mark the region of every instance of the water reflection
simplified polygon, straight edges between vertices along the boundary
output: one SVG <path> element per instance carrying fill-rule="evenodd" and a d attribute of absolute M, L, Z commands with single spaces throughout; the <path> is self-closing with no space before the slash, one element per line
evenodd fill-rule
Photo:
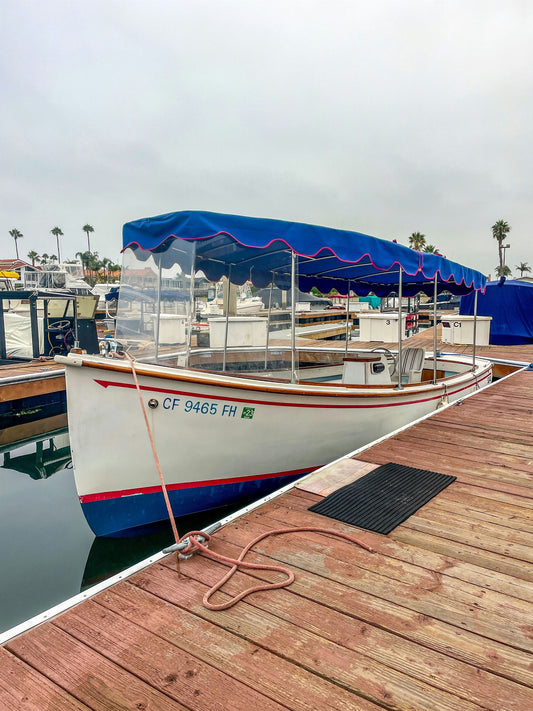
<path fill-rule="evenodd" d="M 20 446 L 27 443 L 27 441 L 13 443 L 8 445 L 9 449 L 3 453 L 3 464 L 1 468 L 17 471 L 28 475 L 33 479 L 47 479 L 55 473 L 71 466 L 71 453 L 67 427 L 54 433 L 48 433 L 39 437 L 34 441 L 35 447 L 33 451 L 20 454 L 15 453 Z"/>
<path fill-rule="evenodd" d="M 0 577 L 0 633 L 42 612 L 161 550 L 174 541 L 170 523 L 162 523 L 143 535 L 127 538 L 95 538 L 86 521 L 80 506 L 73 475 L 68 430 L 64 427 L 45 433 L 40 433 L 10 444 L 0 445 L 0 569 L 4 572 Z M 176 519 L 179 534 L 202 528 L 226 516 L 238 507 L 226 508 Z"/>
<path fill-rule="evenodd" d="M 47 433 L 36 434 L 0 448 L 0 566 L 3 573 L 0 577 L 0 630 L 6 630 L 78 593 L 89 551 L 94 537 L 81 510 L 70 465 L 70 450 L 67 431 L 64 427 Z"/>
<path fill-rule="evenodd" d="M 147 558 L 174 543 L 174 538 L 170 523 L 166 522 L 154 526 L 154 530 L 141 536 L 125 538 L 110 538 L 96 537 L 93 542 L 88 555 L 80 590 L 84 590 Z M 179 534 L 183 535 L 192 530 L 199 530 L 221 519 L 234 511 L 236 507 L 226 507 L 183 517 L 175 519 Z"/>

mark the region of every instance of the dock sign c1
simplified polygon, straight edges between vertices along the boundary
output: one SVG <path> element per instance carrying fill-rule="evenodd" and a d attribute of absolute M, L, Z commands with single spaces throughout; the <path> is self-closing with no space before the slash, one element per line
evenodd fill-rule
<path fill-rule="evenodd" d="M 241 419 L 253 419 L 255 411 L 255 408 L 251 407 L 243 407 L 241 415 Z"/>

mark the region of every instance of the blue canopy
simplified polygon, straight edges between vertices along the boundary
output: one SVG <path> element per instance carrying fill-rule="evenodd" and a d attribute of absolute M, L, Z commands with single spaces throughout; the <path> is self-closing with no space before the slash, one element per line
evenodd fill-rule
<path fill-rule="evenodd" d="M 196 247 L 195 270 L 201 270 L 211 282 L 226 276 L 235 284 L 242 284 L 249 279 L 256 287 L 262 288 L 273 282 L 282 289 L 290 288 L 291 251 L 297 255 L 298 287 L 307 293 L 314 287 L 327 294 L 333 287 L 345 295 L 349 288 L 358 295 L 374 294 L 384 296 L 397 291 L 400 267 L 402 271 L 402 290 L 406 297 L 422 292 L 432 295 L 436 276 L 439 291 L 447 290 L 455 294 L 464 294 L 485 288 L 486 278 L 480 272 L 467 268 L 434 254 L 418 252 L 402 245 L 356 232 L 270 219 L 256 218 L 195 211 L 184 211 L 125 223 L 123 230 L 123 247 L 135 250 L 137 258 L 146 259 L 152 254 L 166 268 L 180 259 L 179 250 L 169 249 L 176 240 L 194 242 Z"/>
<path fill-rule="evenodd" d="M 477 314 L 481 316 L 492 316 L 489 343 L 496 345 L 509 345 L 529 343 L 533 342 L 533 283 L 503 279 L 496 282 L 487 282 L 485 293 L 478 296 Z M 461 297 L 460 314 L 472 315 L 474 308 L 474 299 L 473 295 Z"/>

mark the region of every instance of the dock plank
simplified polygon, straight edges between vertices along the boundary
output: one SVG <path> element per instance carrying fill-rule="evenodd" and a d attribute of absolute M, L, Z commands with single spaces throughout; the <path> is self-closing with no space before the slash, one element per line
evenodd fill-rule
<path fill-rule="evenodd" d="M 301 667 L 296 667 L 288 661 L 241 637 L 230 633 L 215 622 L 199 618 L 187 608 L 180 608 L 167 600 L 131 583 L 127 585 L 115 587 L 97 598 L 98 603 L 128 618 L 135 618 L 143 626 L 189 653 L 206 661 L 220 670 L 236 678 L 253 678 L 257 689 L 267 696 L 296 711 L 341 709 L 351 708 L 354 703 L 353 695 L 320 676 L 311 673 Z M 172 572 L 165 571 L 169 584 L 179 593 L 181 582 Z M 361 699 L 357 702 L 361 710 L 374 711 L 377 707 L 371 702 Z"/>
<path fill-rule="evenodd" d="M 528 651 L 533 651 L 533 641 L 528 631 L 523 629 L 523 614 L 514 622 L 508 617 L 504 617 L 483 608 L 483 596 L 478 595 L 475 604 L 461 602 L 455 592 L 449 595 L 442 594 L 443 582 L 422 569 L 420 582 L 405 582 L 408 565 L 402 576 L 399 565 L 389 566 L 389 561 L 379 554 L 370 554 L 354 545 L 316 534 L 304 534 L 296 542 L 287 538 L 279 548 L 274 539 L 267 539 L 258 544 L 257 551 L 275 557 L 276 561 L 287 564 L 292 568 L 302 568 L 323 575 L 324 562 L 327 558 L 327 579 L 343 582 L 356 589 L 407 607 L 419 614 L 426 615 L 474 632 L 490 639 L 515 646 Z M 233 539 L 243 546 L 254 535 L 274 527 L 267 524 L 260 527 L 249 524 L 240 536 Z M 304 525 L 306 518 L 293 516 L 284 523 L 296 524 L 297 519 Z M 332 522 L 331 528 L 342 530 L 336 522 Z"/>
<path fill-rule="evenodd" d="M 439 589 L 443 594 L 450 586 L 450 596 L 456 598 L 458 589 L 464 589 L 469 585 L 474 597 L 479 596 L 479 587 L 484 590 L 483 595 L 485 599 L 492 592 L 502 594 L 501 602 L 505 609 L 517 606 L 521 615 L 530 610 L 529 602 L 533 602 L 533 590 L 531 585 L 478 566 L 469 565 L 448 556 L 439 555 L 421 548 L 406 546 L 394 539 L 360 530 L 357 537 L 373 546 L 384 557 L 369 556 L 359 549 L 347 550 L 351 560 L 362 567 L 387 576 L 399 579 L 403 582 L 434 589 L 437 576 L 439 581 Z M 265 524 L 274 526 L 282 523 L 296 525 L 309 525 L 311 518 L 308 513 L 302 518 L 302 512 L 307 512 L 309 502 L 288 496 L 284 498 L 290 506 L 284 507 L 273 502 L 271 512 L 266 508 L 255 515 L 274 519 L 276 523 Z M 350 526 L 334 521 L 328 521 L 328 527 L 345 532 L 354 532 Z M 508 600 L 510 595 L 528 604 Z"/>
<path fill-rule="evenodd" d="M 192 611 L 201 618 L 211 620 L 269 650 L 316 674 L 324 675 L 335 683 L 378 704 L 387 704 L 391 707 L 415 709 L 457 709 L 457 701 L 453 694 L 436 688 L 362 653 L 359 649 L 346 648 L 347 638 L 357 637 L 355 627 L 347 621 L 341 625 L 345 638 L 338 644 L 324 637 L 324 629 L 318 634 L 298 625 L 299 618 L 295 615 L 296 607 L 286 620 L 281 615 L 287 599 L 287 591 L 271 591 L 267 594 L 259 593 L 240 603 L 239 608 L 214 612 L 206 609 L 201 603 L 202 594 L 220 575 L 220 565 L 203 559 L 196 571 L 203 580 L 189 577 L 178 586 L 171 569 L 162 565 L 148 577 L 140 573 L 132 581 L 144 589 L 149 586 L 150 591 Z M 477 704 L 464 699 L 462 709 L 483 708 Z M 312 602 L 299 599 L 296 606 L 300 610 Z M 312 616 L 321 625 L 316 609 Z M 322 617 L 326 612 L 323 608 L 319 613 Z M 404 664 L 399 664 L 403 670 L 408 669 Z"/>
<path fill-rule="evenodd" d="M 89 707 L 79 701 L 21 660 L 4 649 L 0 647 L 0 711 L 11 711 L 22 708 L 26 711 L 42 711 L 46 708 L 56 711 L 90 711 Z"/>
<path fill-rule="evenodd" d="M 113 663 L 138 676 L 148 685 L 186 708 L 193 710 L 209 708 L 213 711 L 225 711 L 229 708 L 239 711 L 248 711 L 252 708 L 260 708 L 266 711 L 280 711 L 282 707 L 246 684 L 221 673 L 202 660 L 185 653 L 174 645 L 166 642 L 151 631 L 145 630 L 134 622 L 99 605 L 90 599 L 81 611 L 77 606 L 55 620 L 54 624 L 64 631 Z"/>
<path fill-rule="evenodd" d="M 109 709 L 141 709 L 145 711 L 187 711 L 187 707 L 169 698 L 142 681 L 134 674 L 129 673 L 120 666 L 114 665 L 104 656 L 96 653 L 88 647 L 78 643 L 70 636 L 51 623 L 37 627 L 31 634 L 16 638 L 7 645 L 8 650 L 37 671 L 42 677 L 46 677 L 70 694 L 78 701 L 94 711 L 109 711 Z"/>
<path fill-rule="evenodd" d="M 448 656 L 452 656 L 502 676 L 517 677 L 525 684 L 533 684 L 533 674 L 530 654 L 513 649 L 506 645 L 484 639 L 478 635 L 426 615 L 420 615 L 400 602 L 386 600 L 356 588 L 353 579 L 338 583 L 330 578 L 325 580 L 323 574 L 306 571 L 299 569 L 291 591 L 328 609 L 336 609 L 365 624 L 369 624 L 424 645 L 425 648 L 434 649 Z M 194 564 L 194 570 L 189 571 L 194 578 L 210 586 L 216 579 L 214 564 L 207 566 L 203 562 Z M 233 594 L 245 586 L 249 576 L 240 576 L 226 589 Z M 249 560 L 265 563 L 280 562 L 279 557 L 275 559 L 252 552 Z M 288 619 L 297 618 L 300 602 L 292 598 L 294 609 L 288 609 Z M 235 554 L 234 546 L 225 542 L 220 550 L 226 554 Z M 261 580 L 269 579 L 269 574 L 256 571 L 253 576 Z M 262 595 L 262 605 L 269 604 L 269 595 Z M 320 627 L 322 611 L 315 618 L 315 624 Z M 141 576 L 139 584 L 144 587 L 147 583 Z M 251 596 L 249 604 L 255 604 L 255 596 Z M 276 615 L 276 603 L 271 611 Z M 351 629 L 351 625 L 345 625 L 343 629 Z M 419 594 L 423 594 L 422 587 Z"/>
<path fill-rule="evenodd" d="M 337 596 L 328 596 L 330 582 L 317 583 L 323 589 L 323 595 L 316 595 L 319 587 L 315 586 L 313 593 L 301 596 L 299 587 L 291 590 L 292 596 L 283 595 L 283 591 L 274 597 L 265 594 L 249 597 L 249 603 L 317 634 L 323 635 L 350 649 L 357 650 L 377 662 L 385 664 L 427 683 L 435 685 L 444 690 L 448 690 L 458 683 L 469 689 L 467 698 L 489 708 L 511 708 L 513 704 L 519 701 L 523 703 L 526 697 L 518 692 L 511 683 L 502 684 L 500 679 L 491 674 L 484 676 L 478 669 L 426 649 L 422 658 L 417 653 L 417 645 L 401 636 L 393 634 L 381 625 L 370 625 L 367 619 L 357 622 L 359 605 L 351 604 L 350 591 L 347 587 Z M 528 669 L 527 655 L 522 655 L 521 665 L 525 676 L 531 682 L 532 672 Z M 505 686 L 505 694 L 499 697 L 494 707 L 490 698 L 501 693 Z M 483 690 L 478 690 L 476 681 L 482 681 Z M 239 586 L 235 581 L 231 593 L 235 592 Z M 213 579 L 221 573 L 213 571 Z M 206 567 L 202 565 L 202 576 Z M 297 579 L 300 583 L 300 572 Z"/>

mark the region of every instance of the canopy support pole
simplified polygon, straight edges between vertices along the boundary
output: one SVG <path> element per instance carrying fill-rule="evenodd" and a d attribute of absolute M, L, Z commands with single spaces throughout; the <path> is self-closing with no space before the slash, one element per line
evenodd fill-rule
<path fill-rule="evenodd" d="M 79 348 L 79 341 L 78 326 L 79 328 L 78 319 L 78 300 L 76 296 L 73 301 L 73 306 L 74 328 L 74 348 Z"/>
<path fill-rule="evenodd" d="M 437 376 L 437 272 L 434 279 L 433 310 L 433 384 L 437 383 L 436 382 Z"/>
<path fill-rule="evenodd" d="M 231 265 L 230 263 L 228 271 L 227 298 L 226 309 L 226 314 L 224 342 L 223 361 L 223 372 L 226 372 L 227 352 L 228 333 L 229 327 L 229 308 L 231 292 Z"/>
<path fill-rule="evenodd" d="M 186 347 L 186 355 L 187 365 L 189 365 L 190 354 L 192 339 L 192 331 L 193 323 L 195 312 L 195 299 L 194 294 L 195 278 L 195 274 L 194 267 L 195 266 L 191 265 L 191 277 L 189 299 L 190 309 L 189 316 L 188 333 Z"/>
<path fill-rule="evenodd" d="M 268 311 L 267 318 L 267 327 L 265 349 L 265 353 L 264 368 L 266 372 L 268 365 L 268 355 L 269 339 L 270 323 L 272 302 L 272 298 L 274 277 L 274 271 L 272 274 L 272 280 L 270 284 L 269 295 Z"/>
<path fill-rule="evenodd" d="M 296 344 L 295 325 L 296 303 L 296 256 L 295 252 L 291 250 L 291 383 L 295 383 L 297 380 L 296 365 Z"/>
<path fill-rule="evenodd" d="M 402 344 L 403 328 L 402 317 L 403 313 L 402 308 L 402 268 L 399 264 L 398 298 L 398 360 L 397 364 L 398 376 L 398 389 L 403 389 L 402 378 L 402 370 L 401 366 L 402 358 Z"/>
<path fill-rule="evenodd" d="M 347 303 L 346 310 L 346 321 L 345 342 L 346 340 L 345 347 L 345 357 L 348 351 L 349 333 L 349 325 L 350 303 L 350 290 L 351 283 L 349 279 L 348 281 Z"/>
<path fill-rule="evenodd" d="M 162 268 L 162 259 L 161 256 L 159 260 L 158 271 L 157 300 L 157 315 L 156 322 L 155 345 L 155 360 L 158 361 L 159 349 L 160 328 L 161 308 L 161 290 Z"/>
<path fill-rule="evenodd" d="M 476 362 L 476 335 L 477 317 L 478 295 L 477 289 L 474 293 L 474 313 L 473 336 L 473 348 L 472 367 L 472 371 L 475 372 Z"/>

